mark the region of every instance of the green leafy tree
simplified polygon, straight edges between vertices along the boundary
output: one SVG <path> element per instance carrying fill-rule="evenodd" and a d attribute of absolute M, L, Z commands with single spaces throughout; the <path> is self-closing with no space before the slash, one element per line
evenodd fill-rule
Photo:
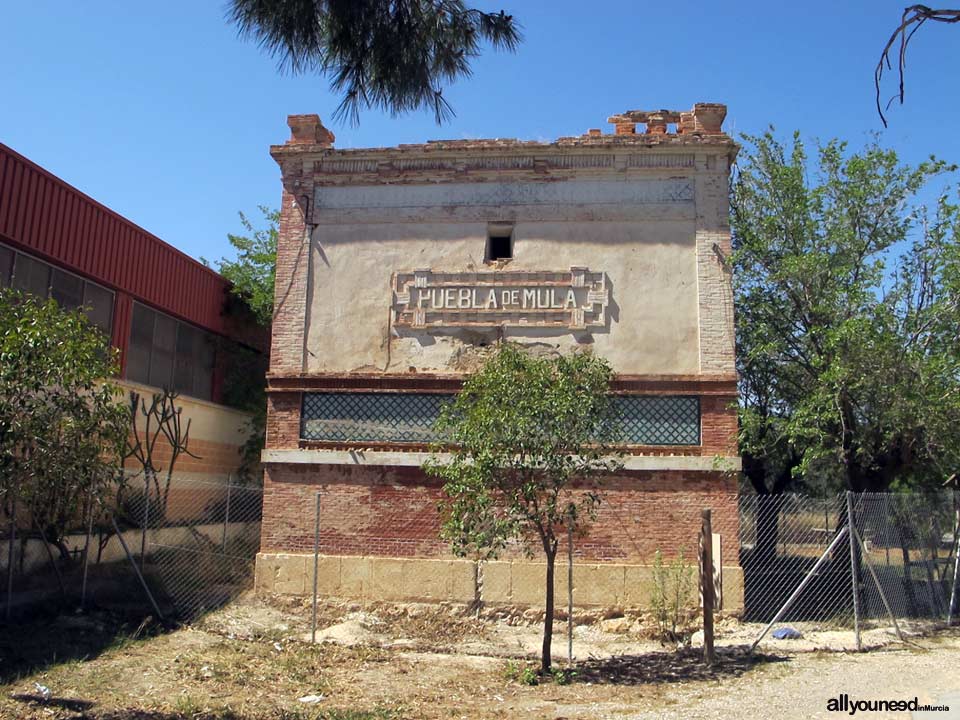
<path fill-rule="evenodd" d="M 820 146 L 814 163 L 797 135 L 787 148 L 770 133 L 748 138 L 732 193 L 733 263 L 741 401 L 740 443 L 745 475 L 758 493 L 777 493 L 802 484 L 835 490 L 880 491 L 899 483 L 912 486 L 937 483 L 959 468 L 960 358 L 958 354 L 960 238 L 957 207 L 941 197 L 932 211 L 917 205 L 917 195 L 933 177 L 952 169 L 934 159 L 914 167 L 900 163 L 895 153 L 873 143 L 860 152 L 849 153 L 845 144 L 835 140 Z"/>
<path fill-rule="evenodd" d="M 116 371 L 115 357 L 106 338 L 79 312 L 65 312 L 52 300 L 44 301 L 0 288 L 0 498 L 11 515 L 16 508 L 25 508 L 34 527 L 42 531 L 46 541 L 59 547 L 63 559 L 69 559 L 63 540 L 65 531 L 89 501 L 104 498 L 113 493 L 129 425 L 121 391 L 108 380 Z"/>
<path fill-rule="evenodd" d="M 238 254 L 235 260 L 221 259 L 218 264 L 218 271 L 232 283 L 231 292 L 244 301 L 253 312 L 258 322 L 265 325 L 270 323 L 273 313 L 276 256 L 278 240 L 279 211 L 265 206 L 258 206 L 266 227 L 255 227 L 243 212 L 239 213 L 241 223 L 249 235 L 228 234 L 228 241 Z"/>
<path fill-rule="evenodd" d="M 516 539 L 530 556 L 538 546 L 546 556 L 545 620 L 540 671 L 550 672 L 552 631 L 554 616 L 554 568 L 560 537 L 570 528 L 580 532 L 594 516 L 600 498 L 595 486 L 600 476 L 621 467 L 608 445 L 613 438 L 616 425 L 608 392 L 613 371 L 605 360 L 584 352 L 549 358 L 532 356 L 511 345 L 501 346 L 476 374 L 469 377 L 455 400 L 444 407 L 436 425 L 451 456 L 435 456 L 425 465 L 426 471 L 444 480 L 443 534 L 458 555 L 474 554 L 481 559 L 494 557 Z"/>
<path fill-rule="evenodd" d="M 273 313 L 276 257 L 279 233 L 279 211 L 262 205 L 258 207 L 264 222 L 262 226 L 255 226 L 242 211 L 238 214 L 247 235 L 228 234 L 228 241 L 236 251 L 236 259 L 220 258 L 217 270 L 231 282 L 231 291 L 252 313 L 258 324 L 267 325 L 271 324 Z M 256 475 L 265 441 L 266 415 L 265 379 L 261 356 L 234 344 L 221 350 L 229 355 L 228 369 L 224 384 L 224 400 L 232 406 L 253 413 L 249 426 L 250 434 L 242 449 L 242 463 L 239 470 L 241 478 L 251 479 Z"/>
<path fill-rule="evenodd" d="M 459 0 L 231 0 L 228 15 L 243 36 L 250 37 L 279 62 L 280 68 L 296 73 L 315 72 L 329 77 L 333 91 L 344 96 L 336 114 L 356 121 L 361 109 L 376 108 L 395 115 L 419 109 L 431 109 L 438 123 L 452 116 L 452 108 L 443 96 L 443 84 L 471 75 L 471 61 L 479 55 L 481 42 L 488 42 L 498 49 L 515 50 L 521 39 L 518 25 L 511 16 L 501 12 L 486 12 L 469 7 Z"/>

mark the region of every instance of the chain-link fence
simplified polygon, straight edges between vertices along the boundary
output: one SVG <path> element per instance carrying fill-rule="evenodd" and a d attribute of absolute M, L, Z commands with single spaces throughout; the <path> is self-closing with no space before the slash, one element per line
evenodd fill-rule
<path fill-rule="evenodd" d="M 740 501 L 740 559 L 744 574 L 744 619 L 753 621 L 812 622 L 859 628 L 862 623 L 896 625 L 896 619 L 928 620 L 938 624 L 955 619 L 957 607 L 957 556 L 960 513 L 960 494 L 945 492 L 924 494 L 848 493 L 824 500 L 798 495 L 743 495 Z"/>
<path fill-rule="evenodd" d="M 80 509 L 68 527 L 41 530 L 22 507 L 10 515 L 0 513 L 0 622 L 52 607 L 98 606 L 160 613 L 165 618 L 187 620 L 222 604 L 253 585 L 254 559 L 259 548 L 262 488 L 238 483 L 232 476 L 200 479 L 187 475 L 148 477 L 141 475 L 128 477 L 109 501 Z"/>

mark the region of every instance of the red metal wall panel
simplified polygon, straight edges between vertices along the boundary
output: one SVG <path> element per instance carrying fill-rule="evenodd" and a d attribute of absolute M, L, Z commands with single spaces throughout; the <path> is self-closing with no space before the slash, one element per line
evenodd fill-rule
<path fill-rule="evenodd" d="M 229 284 L 224 278 L 74 188 L 0 142 L 0 236 L 2 240 L 54 263 L 68 268 L 95 281 L 188 322 L 222 335 L 230 335 L 229 325 L 221 313 Z M 117 309 L 118 320 L 127 311 Z"/>

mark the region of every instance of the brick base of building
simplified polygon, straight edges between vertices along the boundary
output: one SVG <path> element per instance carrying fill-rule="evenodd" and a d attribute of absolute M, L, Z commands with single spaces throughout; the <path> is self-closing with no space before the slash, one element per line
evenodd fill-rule
<path fill-rule="evenodd" d="M 320 595 L 368 600 L 446 600 L 535 605 L 543 600 L 544 565 L 526 559 L 517 547 L 498 561 L 481 564 L 455 558 L 439 536 L 442 484 L 416 467 L 268 464 L 265 479 L 261 550 L 257 563 L 257 589 L 266 592 L 308 594 L 312 592 L 316 497 L 320 494 L 320 570 L 317 578 Z M 651 569 L 656 550 L 668 561 L 681 551 L 695 569 L 702 508 L 712 508 L 714 532 L 721 535 L 725 609 L 736 610 L 742 603 L 742 574 L 739 564 L 737 490 L 735 477 L 717 471 L 624 471 L 601 481 L 601 507 L 585 535 L 574 539 L 574 598 L 576 605 L 643 606 L 649 602 Z M 557 590 L 566 598 L 566 571 L 558 573 Z M 565 541 L 561 545 L 558 563 L 567 556 Z"/>

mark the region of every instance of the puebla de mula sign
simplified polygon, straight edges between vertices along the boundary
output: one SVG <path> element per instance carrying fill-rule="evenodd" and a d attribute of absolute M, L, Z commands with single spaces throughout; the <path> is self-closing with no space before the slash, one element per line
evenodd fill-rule
<path fill-rule="evenodd" d="M 592 271 L 582 267 L 573 267 L 567 272 L 537 271 L 486 271 L 447 273 L 424 270 L 395 273 L 393 277 L 393 320 L 395 326 L 422 329 L 450 327 L 494 327 L 498 326 L 582 329 L 605 326 L 609 292 L 605 273 Z"/>

